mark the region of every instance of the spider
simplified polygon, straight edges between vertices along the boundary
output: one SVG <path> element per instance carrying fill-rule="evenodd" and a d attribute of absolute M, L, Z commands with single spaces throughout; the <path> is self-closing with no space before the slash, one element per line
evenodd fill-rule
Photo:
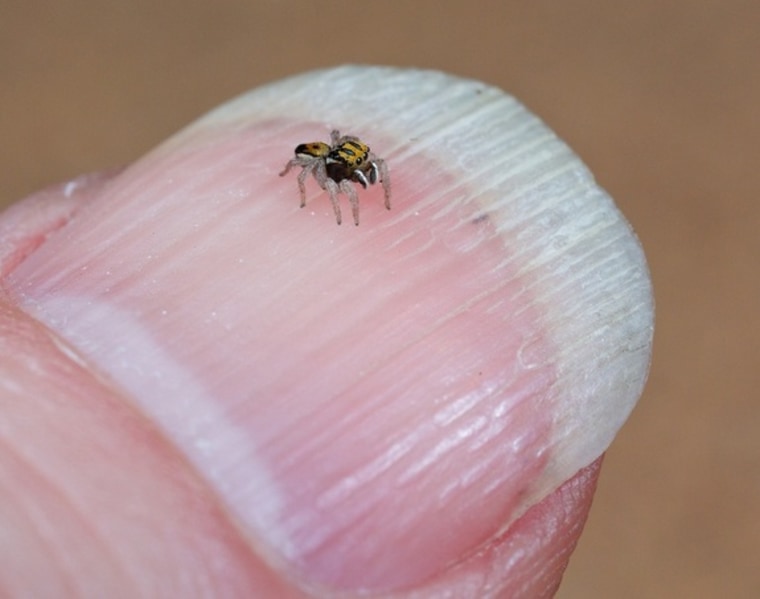
<path fill-rule="evenodd" d="M 313 142 L 298 145 L 295 149 L 295 157 L 286 164 L 280 176 L 286 175 L 292 167 L 300 166 L 302 169 L 297 178 L 301 200 L 301 209 L 306 205 L 305 182 L 310 172 L 322 189 L 328 192 L 338 226 L 342 221 L 338 195 L 341 191 L 348 196 L 355 225 L 359 226 L 359 204 L 357 191 L 353 183 L 357 183 L 366 189 L 370 185 L 380 181 L 384 191 L 386 208 L 390 210 L 391 187 L 388 168 L 385 161 L 375 155 L 359 138 L 352 136 L 341 136 L 339 130 L 332 130 L 331 135 L 331 143 Z"/>

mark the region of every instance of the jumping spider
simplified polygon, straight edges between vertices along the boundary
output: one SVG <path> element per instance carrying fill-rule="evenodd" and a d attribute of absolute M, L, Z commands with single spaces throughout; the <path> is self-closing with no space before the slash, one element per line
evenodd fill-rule
<path fill-rule="evenodd" d="M 328 192 L 338 226 L 342 221 L 338 195 L 341 191 L 349 197 L 355 226 L 359 224 L 359 203 L 357 191 L 353 183 L 359 183 L 364 189 L 380 180 L 384 191 L 386 208 L 390 210 L 391 187 L 388 168 L 384 160 L 372 153 L 369 147 L 358 138 L 353 136 L 341 136 L 339 130 L 332 130 L 331 135 L 331 143 L 313 142 L 298 145 L 295 149 L 295 157 L 286 164 L 280 176 L 286 175 L 292 167 L 300 166 L 302 169 L 297 178 L 301 200 L 301 207 L 305 207 L 305 181 L 310 172 L 322 189 Z"/>

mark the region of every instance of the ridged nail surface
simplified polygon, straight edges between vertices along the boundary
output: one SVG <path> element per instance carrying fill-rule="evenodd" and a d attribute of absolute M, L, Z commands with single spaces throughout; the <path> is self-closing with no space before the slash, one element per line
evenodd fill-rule
<path fill-rule="evenodd" d="M 535 116 L 497 88 L 435 72 L 369 67 L 344 67 L 302 75 L 258 89 L 215 110 L 113 178 L 95 200 L 82 207 L 9 275 L 8 287 L 23 308 L 52 328 L 156 421 L 218 493 L 254 548 L 278 567 L 294 569 L 308 583 L 343 589 L 390 589 L 415 584 L 456 563 L 514 522 L 525 510 L 604 452 L 639 397 L 649 364 L 653 314 L 650 285 L 643 254 L 628 224 L 579 159 Z M 353 226 L 347 199 L 341 195 L 344 223 L 337 226 L 327 194 L 308 178 L 306 208 L 300 209 L 296 176 L 277 176 L 299 143 L 328 140 L 332 128 L 359 137 L 390 165 L 393 207 L 387 212 L 379 184 L 360 191 L 361 225 Z"/>

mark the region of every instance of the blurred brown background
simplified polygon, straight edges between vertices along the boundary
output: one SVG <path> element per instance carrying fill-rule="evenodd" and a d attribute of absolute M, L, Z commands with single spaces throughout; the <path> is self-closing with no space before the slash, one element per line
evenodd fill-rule
<path fill-rule="evenodd" d="M 634 4 L 601 0 L 456 2 L 452 1 L 311 2 L 251 1 L 16 2 L 0 0 L 0 204 L 5 205 L 43 186 L 83 173 L 129 162 L 208 109 L 249 88 L 299 71 L 351 61 L 437 68 L 492 83 L 517 96 L 559 133 L 586 161 L 632 222 L 647 252 L 655 286 L 658 312 L 653 369 L 643 399 L 607 456 L 598 494 L 583 539 L 571 562 L 560 597 L 760 597 L 760 320 L 757 311 L 760 283 L 760 1 L 640 0 Z"/>

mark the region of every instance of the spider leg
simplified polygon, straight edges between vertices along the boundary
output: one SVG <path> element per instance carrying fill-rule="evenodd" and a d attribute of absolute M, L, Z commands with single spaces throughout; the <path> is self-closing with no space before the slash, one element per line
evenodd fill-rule
<path fill-rule="evenodd" d="M 280 177 L 284 176 L 289 172 L 291 168 L 298 165 L 299 163 L 297 159 L 291 159 L 285 166 L 284 168 L 279 174 Z"/>
<path fill-rule="evenodd" d="M 351 205 L 354 222 L 357 227 L 359 224 L 359 201 L 356 189 L 348 179 L 345 179 L 340 182 L 339 187 L 348 197 Z"/>
<path fill-rule="evenodd" d="M 326 189 L 327 181 L 331 180 L 327 173 L 326 165 L 324 160 L 319 160 L 313 164 L 312 168 L 314 177 L 317 182 L 322 189 Z"/>
<path fill-rule="evenodd" d="M 391 186 L 389 170 L 384 160 L 376 158 L 373 161 L 375 166 L 379 171 L 379 177 L 384 191 L 385 199 L 385 206 L 389 211 L 391 208 L 390 200 L 391 196 Z"/>
<path fill-rule="evenodd" d="M 333 149 L 349 141 L 354 142 L 362 142 L 358 137 L 349 135 L 343 135 L 341 136 L 339 130 L 333 130 L 331 133 L 331 144 Z"/>
<path fill-rule="evenodd" d="M 297 179 L 298 183 L 301 200 L 300 206 L 301 208 L 305 207 L 306 202 L 306 198 L 305 181 L 308 176 L 314 169 L 314 165 L 312 163 L 311 165 L 305 166 L 303 168 Z"/>
<path fill-rule="evenodd" d="M 328 192 L 335 215 L 337 224 L 340 225 L 342 221 L 342 217 L 338 197 L 339 192 L 343 188 L 331 179 L 326 179 L 325 188 Z"/>

